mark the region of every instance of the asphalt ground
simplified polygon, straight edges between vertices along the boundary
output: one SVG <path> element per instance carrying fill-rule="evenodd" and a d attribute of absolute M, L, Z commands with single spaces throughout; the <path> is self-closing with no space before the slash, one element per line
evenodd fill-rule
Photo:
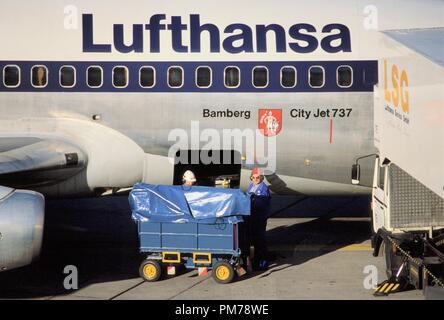
<path fill-rule="evenodd" d="M 0 299 L 186 299 L 194 300 L 209 299 L 331 299 L 352 300 L 425 299 L 420 291 L 411 290 L 383 297 L 374 298 L 371 286 L 386 279 L 383 255 L 373 258 L 370 243 L 369 197 L 354 198 L 292 197 L 275 196 L 273 200 L 272 217 L 268 220 L 267 235 L 270 254 L 270 270 L 250 273 L 229 284 L 217 284 L 210 274 L 200 277 L 196 271 L 179 270 L 178 274 L 153 283 L 144 282 L 138 275 L 139 266 L 143 258 L 138 251 L 137 228 L 131 217 L 126 195 L 95 198 L 55 200 L 47 201 L 44 236 L 41 259 L 29 266 L 0 274 Z M 63 272 L 66 266 L 75 266 L 78 273 L 78 290 L 66 290 L 64 286 L 68 274 Z"/>

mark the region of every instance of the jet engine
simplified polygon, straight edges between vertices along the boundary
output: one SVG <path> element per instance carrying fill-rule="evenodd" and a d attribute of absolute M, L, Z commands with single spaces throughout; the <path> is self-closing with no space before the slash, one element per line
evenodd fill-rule
<path fill-rule="evenodd" d="M 19 190 L 0 186 L 0 271 L 4 271 L 24 266 L 29 264 L 39 256 L 42 244 L 44 220 L 45 199 L 41 194 L 33 191 Z"/>

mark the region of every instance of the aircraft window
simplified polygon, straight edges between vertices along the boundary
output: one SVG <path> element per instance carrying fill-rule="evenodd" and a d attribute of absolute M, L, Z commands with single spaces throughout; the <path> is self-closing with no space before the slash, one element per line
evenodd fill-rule
<path fill-rule="evenodd" d="M 47 84 L 48 71 L 46 67 L 44 66 L 34 66 L 31 71 L 32 79 L 32 85 L 35 87 L 45 87 Z"/>
<path fill-rule="evenodd" d="M 126 67 L 122 67 L 120 66 L 118 67 L 114 67 L 113 70 L 112 75 L 113 73 L 113 84 L 115 87 L 122 88 L 126 87 L 128 84 L 128 70 Z"/>
<path fill-rule="evenodd" d="M 318 88 L 323 87 L 325 79 L 324 78 L 324 70 L 322 67 L 318 66 L 311 66 L 309 70 L 309 83 L 311 87 Z"/>
<path fill-rule="evenodd" d="M 10 66 L 5 66 L 3 70 L 3 82 L 6 87 L 16 87 L 19 85 L 20 81 L 20 70 L 17 66 L 13 66 L 9 65 Z"/>
<path fill-rule="evenodd" d="M 281 70 L 281 85 L 285 88 L 292 88 L 296 86 L 296 70 L 294 67 L 290 66 L 286 67 L 282 67 Z"/>
<path fill-rule="evenodd" d="M 168 84 L 170 87 L 177 88 L 181 87 L 183 84 L 183 69 L 179 67 L 170 67 L 168 70 Z"/>
<path fill-rule="evenodd" d="M 226 69 L 225 67 L 224 77 L 225 79 L 224 80 L 225 86 L 231 88 L 235 88 L 239 86 L 240 84 L 240 72 L 238 68 L 236 67 L 227 67 Z"/>
<path fill-rule="evenodd" d="M 75 71 L 74 67 L 68 66 L 63 66 L 62 68 L 61 66 L 59 73 L 59 77 L 60 85 L 63 87 L 73 87 L 75 84 L 76 79 L 75 78 Z"/>
<path fill-rule="evenodd" d="M 88 67 L 87 72 L 87 82 L 88 86 L 93 88 L 97 88 L 102 86 L 103 79 L 102 78 L 102 72 L 103 72 L 101 67 Z"/>
<path fill-rule="evenodd" d="M 152 87 L 155 85 L 155 69 L 152 67 L 143 67 L 140 69 L 139 78 L 139 83 L 141 87 L 151 88 Z"/>
<path fill-rule="evenodd" d="M 196 85 L 201 88 L 207 88 L 211 86 L 212 78 L 212 72 L 210 68 L 208 67 L 198 67 L 196 70 Z"/>
<path fill-rule="evenodd" d="M 349 66 L 339 66 L 337 70 L 337 83 L 339 87 L 350 87 L 352 84 L 352 68 Z"/>
<path fill-rule="evenodd" d="M 253 85 L 256 87 L 266 87 L 268 84 L 268 69 L 264 67 L 255 67 L 253 70 Z"/>

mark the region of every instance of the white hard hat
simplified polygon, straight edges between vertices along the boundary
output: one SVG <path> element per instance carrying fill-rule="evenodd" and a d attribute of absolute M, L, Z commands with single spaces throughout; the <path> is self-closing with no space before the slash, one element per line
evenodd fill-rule
<path fill-rule="evenodd" d="M 196 178 L 194 174 L 191 170 L 188 170 L 183 174 L 183 178 L 181 178 L 185 181 L 196 182 Z"/>

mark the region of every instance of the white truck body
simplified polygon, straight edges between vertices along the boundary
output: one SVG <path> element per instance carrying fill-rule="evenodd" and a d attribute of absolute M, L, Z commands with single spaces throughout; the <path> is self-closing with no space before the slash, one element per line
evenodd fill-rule
<path fill-rule="evenodd" d="M 373 210 L 373 228 L 375 232 L 382 228 L 395 233 L 419 230 L 435 230 L 444 228 L 444 41 L 444 28 L 395 31 L 384 32 L 384 40 L 396 55 L 379 57 L 379 80 L 375 90 L 374 115 L 374 139 L 378 154 L 375 165 L 372 202 Z"/>

